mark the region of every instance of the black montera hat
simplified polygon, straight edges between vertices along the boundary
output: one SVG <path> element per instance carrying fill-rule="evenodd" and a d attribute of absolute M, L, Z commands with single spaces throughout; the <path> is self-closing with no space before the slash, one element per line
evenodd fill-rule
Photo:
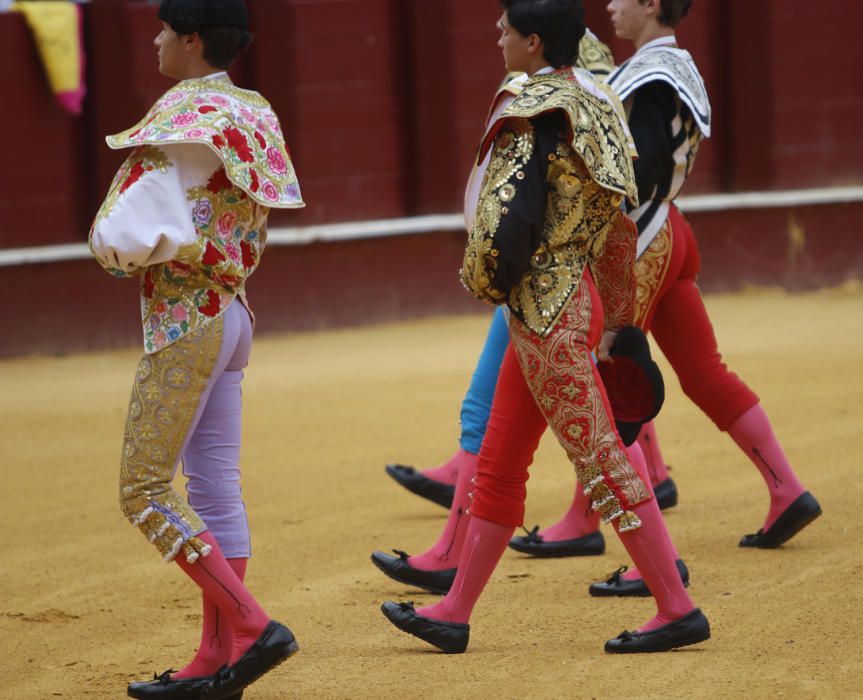
<path fill-rule="evenodd" d="M 167 23 L 177 34 L 190 34 L 206 28 L 232 27 L 244 30 L 248 30 L 248 14 L 244 0 L 162 0 L 158 13 L 159 19 Z"/>
<path fill-rule="evenodd" d="M 659 412 L 664 401 L 664 382 L 659 368 L 651 357 L 649 344 L 644 333 L 638 327 L 628 326 L 619 331 L 610 352 L 614 362 L 598 362 L 597 366 L 610 403 L 619 435 L 626 447 L 634 443 L 643 424 L 653 419 Z"/>

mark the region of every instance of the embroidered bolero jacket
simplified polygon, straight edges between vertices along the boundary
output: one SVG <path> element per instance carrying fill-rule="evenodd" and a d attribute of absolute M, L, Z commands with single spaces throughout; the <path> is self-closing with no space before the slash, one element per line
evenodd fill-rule
<path fill-rule="evenodd" d="M 638 201 L 632 162 L 633 150 L 621 103 L 594 81 L 586 71 L 567 69 L 532 76 L 496 122 L 490 125 L 479 150 L 478 161 L 491 149 L 491 156 L 483 180 L 473 226 L 469 233 L 461 274 L 463 285 L 482 301 L 508 305 L 512 313 L 536 334 L 548 335 L 590 263 L 606 312 L 606 328 L 615 329 L 632 322 L 635 288 L 633 269 L 636 232 L 619 208 L 625 196 Z"/>
<path fill-rule="evenodd" d="M 92 225 L 89 238 L 91 251 L 102 266 L 115 277 L 139 277 L 141 282 L 141 308 L 145 352 L 156 352 L 219 316 L 236 296 L 245 302 L 245 280 L 257 267 L 266 242 L 266 221 L 270 208 L 295 208 L 304 206 L 298 184 L 277 117 L 260 94 L 235 87 L 225 75 L 182 81 L 162 96 L 139 124 L 106 140 L 113 149 L 132 149 L 118 172 Z"/>

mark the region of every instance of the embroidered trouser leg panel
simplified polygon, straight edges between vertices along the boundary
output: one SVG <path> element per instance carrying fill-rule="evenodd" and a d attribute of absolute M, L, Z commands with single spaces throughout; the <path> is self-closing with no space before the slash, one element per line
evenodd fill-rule
<path fill-rule="evenodd" d="M 758 397 L 722 360 L 713 328 L 696 283 L 696 277 L 700 269 L 700 261 L 696 239 L 688 223 L 676 207 L 672 206 L 666 224 L 635 265 L 638 284 L 636 312 L 636 322 L 647 332 L 651 332 L 674 370 L 685 393 L 721 430 L 725 430 L 759 401 Z"/>
<path fill-rule="evenodd" d="M 631 507 L 650 498 L 650 493 L 628 461 L 610 417 L 611 411 L 600 380 L 590 357 L 590 348 L 595 345 L 602 328 L 601 306 L 590 276 L 586 274 L 579 287 L 570 298 L 560 319 L 547 337 L 542 338 L 513 317 L 510 328 L 512 348 L 522 373 L 514 372 L 510 351 L 504 359 L 487 431 L 479 457 L 477 480 L 471 514 L 506 525 L 520 525 L 523 518 L 524 486 L 534 451 L 546 424 L 550 426 L 575 467 L 577 477 L 591 499 L 592 505 L 606 521 L 618 519 L 622 531 L 636 528 L 641 524 Z M 510 420 L 509 415 L 521 414 L 518 420 Z M 520 382 L 525 386 L 520 392 L 516 385 Z"/>
<path fill-rule="evenodd" d="M 206 529 L 204 522 L 186 501 L 170 486 L 175 469 L 195 418 L 201 398 L 215 367 L 222 343 L 224 318 L 219 318 L 157 352 L 142 358 L 136 372 L 125 429 L 120 476 L 120 503 L 125 516 L 141 530 L 167 560 L 171 560 L 182 549 L 190 562 L 209 551 L 208 546 L 195 537 Z"/>

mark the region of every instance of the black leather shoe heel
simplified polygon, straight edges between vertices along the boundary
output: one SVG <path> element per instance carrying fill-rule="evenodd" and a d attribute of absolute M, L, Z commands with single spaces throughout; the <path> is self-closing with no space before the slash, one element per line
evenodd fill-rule
<path fill-rule="evenodd" d="M 245 688 L 263 675 L 283 662 L 298 651 L 299 647 L 291 631 L 283 625 L 273 620 L 271 620 L 253 644 L 232 666 L 223 666 L 200 696 L 203 700 L 226 700 Z"/>
<path fill-rule="evenodd" d="M 411 492 L 446 508 L 450 508 L 454 497 L 455 487 L 429 478 L 417 471 L 414 467 L 398 464 L 388 464 L 385 471 L 398 483 Z"/>
<path fill-rule="evenodd" d="M 675 621 L 651 631 L 642 633 L 625 631 L 613 639 L 606 642 L 604 648 L 607 653 L 648 653 L 668 651 L 677 648 L 699 643 L 710 638 L 710 628 L 707 617 L 696 607 L 694 610 Z"/>
<path fill-rule="evenodd" d="M 399 556 L 395 557 L 379 551 L 372 552 L 371 561 L 385 574 L 396 581 L 417 587 L 430 592 L 445 595 L 451 587 L 458 569 L 454 568 L 432 571 L 422 570 L 409 565 L 407 553 L 400 550 L 392 550 Z"/>
<path fill-rule="evenodd" d="M 771 549 L 776 548 L 789 540 L 823 513 L 819 503 L 809 491 L 805 491 L 783 512 L 766 532 L 759 528 L 758 533 L 745 535 L 739 542 L 739 547 L 762 548 Z"/>
<path fill-rule="evenodd" d="M 384 602 L 381 607 L 382 612 L 394 626 L 428 643 L 449 654 L 464 653 L 468 645 L 470 628 L 468 624 L 446 622 L 432 619 L 417 614 L 412 603 L 402 603 Z"/>
<path fill-rule="evenodd" d="M 537 525 L 524 536 L 516 536 L 511 539 L 509 547 L 514 550 L 532 556 L 542 558 L 557 558 L 577 556 L 591 556 L 604 554 L 605 549 L 605 542 L 602 533 L 597 531 L 578 538 L 554 541 L 545 541 L 542 535 L 537 534 L 541 526 Z"/>
<path fill-rule="evenodd" d="M 652 595 L 643 579 L 627 580 L 622 578 L 622 574 L 628 570 L 628 566 L 622 566 L 610 576 L 608 580 L 604 582 L 591 584 L 589 588 L 590 595 L 596 597 L 647 597 Z M 689 586 L 689 572 L 682 559 L 677 559 L 675 563 L 685 588 Z"/>
<path fill-rule="evenodd" d="M 670 476 L 658 484 L 654 488 L 654 495 L 660 510 L 670 509 L 678 504 L 678 492 L 675 484 Z"/>

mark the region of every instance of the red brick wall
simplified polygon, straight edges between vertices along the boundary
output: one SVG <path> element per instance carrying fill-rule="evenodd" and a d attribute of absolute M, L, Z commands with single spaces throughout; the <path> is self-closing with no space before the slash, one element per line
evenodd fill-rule
<path fill-rule="evenodd" d="M 819 187 L 863 182 L 863 82 L 860 71 L 863 66 L 863 44 L 858 36 L 863 24 L 863 3 L 853 0 L 759 0 L 755 2 L 731 2 L 727 0 L 697 0 L 677 33 L 682 46 L 692 53 L 704 77 L 713 108 L 714 136 L 704 144 L 685 193 Z M 619 62 L 631 55 L 631 48 L 613 36 L 603 2 L 586 2 L 587 20 L 592 29 L 611 45 Z"/>
<path fill-rule="evenodd" d="M 495 24 L 500 8 L 495 0 L 249 0 L 257 41 L 231 73 L 239 83 L 262 90 L 281 116 L 308 206 L 304 212 L 276 213 L 274 224 L 302 224 L 459 211 L 463 189 L 490 99 L 503 73 Z M 863 65 L 863 44 L 856 35 L 863 23 L 863 3 L 853 0 L 761 0 L 754 2 L 698 0 L 678 32 L 682 45 L 691 51 L 703 73 L 713 105 L 713 137 L 705 143 L 685 193 L 822 186 L 863 181 L 863 85 L 858 68 Z M 123 155 L 109 152 L 103 138 L 136 122 L 171 82 L 158 75 L 152 40 L 159 28 L 154 5 L 130 0 L 96 0 L 86 7 L 89 93 L 83 118 L 68 117 L 53 101 L 21 15 L 0 15 L 0 61 L 17 69 L 0 74 L 0 87 L 14 109 L 0 110 L 0 133 L 17 135 L 4 144 L 4 163 L 15 163 L 0 170 L 0 246 L 15 246 L 24 229 L 31 244 L 84 239 L 88 223 Z M 631 46 L 613 36 L 603 1 L 586 3 L 588 25 L 612 46 L 619 62 L 631 54 Z"/>
<path fill-rule="evenodd" d="M 83 200 L 82 160 L 86 155 L 81 143 L 83 135 L 81 119 L 68 115 L 55 103 L 29 32 L 21 16 L 16 14 L 0 14 L 0 94 L 2 98 L 0 113 L 0 248 L 79 241 L 88 208 Z"/>
<path fill-rule="evenodd" d="M 282 119 L 308 206 L 303 212 L 276 212 L 273 224 L 301 224 L 457 211 L 489 102 L 504 72 L 494 27 L 499 11 L 498 0 L 249 0 L 257 41 L 231 73 L 238 84 L 263 91 Z M 713 107 L 713 137 L 705 143 L 685 193 L 863 184 L 863 44 L 857 35 L 863 24 L 863 1 L 844 0 L 698 0 L 678 35 L 703 72 Z M 83 117 L 68 117 L 52 99 L 23 19 L 17 14 L 0 15 L 0 88 L 4 100 L 0 115 L 0 248 L 84 240 L 90 221 L 123 155 L 105 147 L 104 136 L 134 124 L 171 82 L 159 76 L 152 40 L 159 28 L 153 5 L 123 0 L 95 0 L 85 7 L 88 56 L 88 96 Z M 464 236 L 459 232 L 272 249 L 249 287 L 264 331 L 358 323 L 480 308 L 457 284 Z M 755 283 L 807 288 L 863 276 L 863 203 L 845 205 L 705 213 L 691 216 L 703 254 L 702 288 L 713 292 Z M 5 268 L 0 276 L 0 327 L 17 329 L 0 340 L 0 356 L 36 351 L 61 351 L 140 343 L 135 285 L 114 281 L 91 261 Z M 586 0 L 588 24 L 624 60 L 631 50 L 612 35 L 603 0 Z M 76 304 L 56 303 L 73 289 Z"/>

